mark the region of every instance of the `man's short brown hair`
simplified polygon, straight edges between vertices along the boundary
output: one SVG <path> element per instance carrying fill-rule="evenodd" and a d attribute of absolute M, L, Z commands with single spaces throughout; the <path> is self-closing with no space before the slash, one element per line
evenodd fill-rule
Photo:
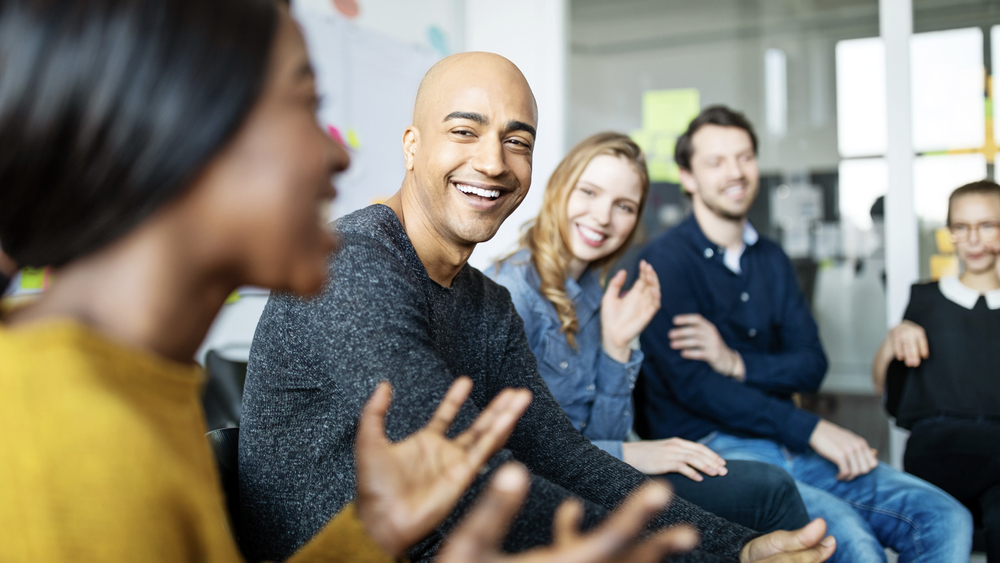
<path fill-rule="evenodd" d="M 692 136 L 703 126 L 708 125 L 714 125 L 726 127 L 736 127 L 745 130 L 751 138 L 754 154 L 757 155 L 757 138 L 752 126 L 743 114 L 722 105 L 715 105 L 704 109 L 692 120 L 687 129 L 677 140 L 675 148 L 675 161 L 679 168 L 690 171 L 690 163 L 693 152 Z"/>

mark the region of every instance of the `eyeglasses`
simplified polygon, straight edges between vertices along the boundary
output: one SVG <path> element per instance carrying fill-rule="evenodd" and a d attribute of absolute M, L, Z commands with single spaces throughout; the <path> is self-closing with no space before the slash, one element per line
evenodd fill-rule
<path fill-rule="evenodd" d="M 953 242 L 963 242 L 969 239 L 973 231 L 977 233 L 979 238 L 984 241 L 993 241 L 1000 238 L 1000 222 L 992 221 L 988 221 L 974 224 L 960 223 L 955 223 L 948 226 L 951 233 L 951 238 Z"/>

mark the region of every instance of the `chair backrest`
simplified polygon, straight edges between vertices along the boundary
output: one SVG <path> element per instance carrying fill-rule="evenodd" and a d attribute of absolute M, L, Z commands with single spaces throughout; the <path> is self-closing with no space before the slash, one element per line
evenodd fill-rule
<path fill-rule="evenodd" d="M 226 359 L 215 351 L 211 350 L 206 354 L 205 363 L 207 379 L 202 395 L 202 400 L 208 429 L 212 430 L 229 427 L 238 426 L 240 422 L 242 413 L 242 397 L 247 368 L 247 362 Z"/>
<path fill-rule="evenodd" d="M 219 471 L 232 531 L 239 545 L 239 536 L 238 538 L 240 507 L 238 457 L 239 428 L 224 428 L 211 431 L 206 436 L 214 453 Z"/>

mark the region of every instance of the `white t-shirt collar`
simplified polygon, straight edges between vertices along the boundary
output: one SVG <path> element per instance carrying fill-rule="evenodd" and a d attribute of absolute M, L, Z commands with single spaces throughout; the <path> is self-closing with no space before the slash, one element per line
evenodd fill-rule
<path fill-rule="evenodd" d="M 740 260 L 747 246 L 751 246 L 757 243 L 759 239 L 759 234 L 749 221 L 746 221 L 743 233 L 743 245 L 737 250 L 725 249 L 723 256 L 724 263 L 733 273 L 741 274 Z"/>

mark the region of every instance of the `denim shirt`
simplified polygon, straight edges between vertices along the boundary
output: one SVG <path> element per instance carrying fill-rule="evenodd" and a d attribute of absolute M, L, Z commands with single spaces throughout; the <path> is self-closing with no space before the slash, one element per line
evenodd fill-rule
<path fill-rule="evenodd" d="M 487 275 L 508 289 L 517 311 L 523 320 L 529 345 L 538 360 L 538 371 L 574 426 L 595 445 L 617 458 L 622 460 L 622 445 L 632 426 L 633 415 L 632 392 L 644 357 L 640 351 L 633 350 L 628 362 L 624 364 L 613 359 L 602 348 L 600 306 L 603 295 L 598 272 L 586 270 L 579 281 L 567 279 L 565 287 L 568 296 L 573 300 L 578 320 L 577 349 L 573 349 L 560 331 L 560 320 L 554 307 L 539 291 L 540 279 L 527 250 L 522 250 L 487 271 Z"/>

